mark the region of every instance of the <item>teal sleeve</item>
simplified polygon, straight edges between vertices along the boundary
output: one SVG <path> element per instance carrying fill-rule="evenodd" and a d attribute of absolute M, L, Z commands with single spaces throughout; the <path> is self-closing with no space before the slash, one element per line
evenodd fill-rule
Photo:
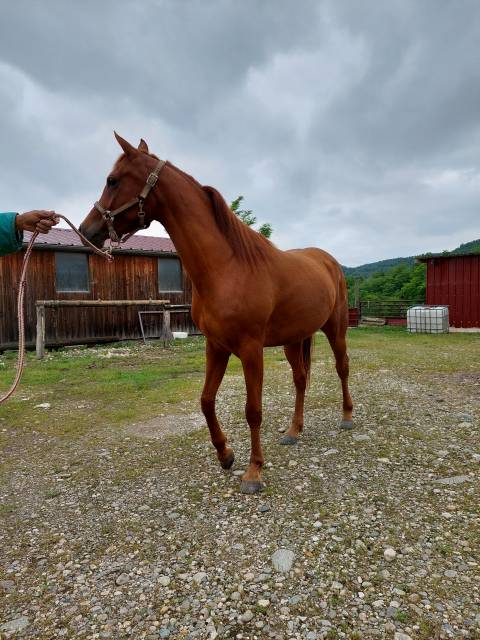
<path fill-rule="evenodd" d="M 23 240 L 23 232 L 19 232 L 16 227 L 15 219 L 17 214 L 13 212 L 6 213 L 0 213 L 0 256 L 15 252 L 21 249 Z"/>

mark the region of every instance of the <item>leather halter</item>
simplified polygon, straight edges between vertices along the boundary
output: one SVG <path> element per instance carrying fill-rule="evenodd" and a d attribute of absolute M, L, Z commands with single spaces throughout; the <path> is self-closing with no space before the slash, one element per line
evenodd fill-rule
<path fill-rule="evenodd" d="M 107 224 L 110 240 L 116 243 L 123 243 L 127 240 L 139 230 L 146 228 L 145 221 L 145 214 L 143 207 L 145 201 L 152 188 L 154 187 L 158 179 L 160 173 L 166 164 L 167 160 L 159 160 L 153 171 L 149 175 L 143 188 L 140 194 L 136 197 L 112 211 L 104 208 L 98 201 L 94 203 L 94 208 L 100 213 Z M 113 226 L 114 217 L 123 212 L 129 209 L 138 204 L 138 209 L 139 227 L 134 231 L 119 238 Z"/>

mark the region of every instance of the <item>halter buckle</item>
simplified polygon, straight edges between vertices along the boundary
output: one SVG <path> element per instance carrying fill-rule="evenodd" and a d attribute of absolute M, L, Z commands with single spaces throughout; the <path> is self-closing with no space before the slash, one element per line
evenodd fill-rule
<path fill-rule="evenodd" d="M 147 178 L 146 183 L 147 184 L 151 187 L 154 187 L 158 179 L 158 174 L 154 172 L 151 172 Z"/>

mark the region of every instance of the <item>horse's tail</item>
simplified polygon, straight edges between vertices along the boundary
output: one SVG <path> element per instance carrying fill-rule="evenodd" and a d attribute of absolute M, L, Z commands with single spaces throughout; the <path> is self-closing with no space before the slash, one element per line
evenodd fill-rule
<path fill-rule="evenodd" d="M 303 364 L 305 369 L 307 380 L 307 388 L 310 382 L 311 366 L 314 344 L 314 335 L 302 340 L 302 352 Z"/>

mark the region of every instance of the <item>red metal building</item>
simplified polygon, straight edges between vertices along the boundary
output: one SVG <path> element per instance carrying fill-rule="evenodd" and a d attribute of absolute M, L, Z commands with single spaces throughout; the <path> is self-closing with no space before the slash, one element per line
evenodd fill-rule
<path fill-rule="evenodd" d="M 458 328 L 480 328 L 480 254 L 466 254 L 462 255 L 445 255 L 423 256 L 417 259 L 427 264 L 426 286 L 426 305 L 449 305 L 449 320 L 450 326 Z"/>

